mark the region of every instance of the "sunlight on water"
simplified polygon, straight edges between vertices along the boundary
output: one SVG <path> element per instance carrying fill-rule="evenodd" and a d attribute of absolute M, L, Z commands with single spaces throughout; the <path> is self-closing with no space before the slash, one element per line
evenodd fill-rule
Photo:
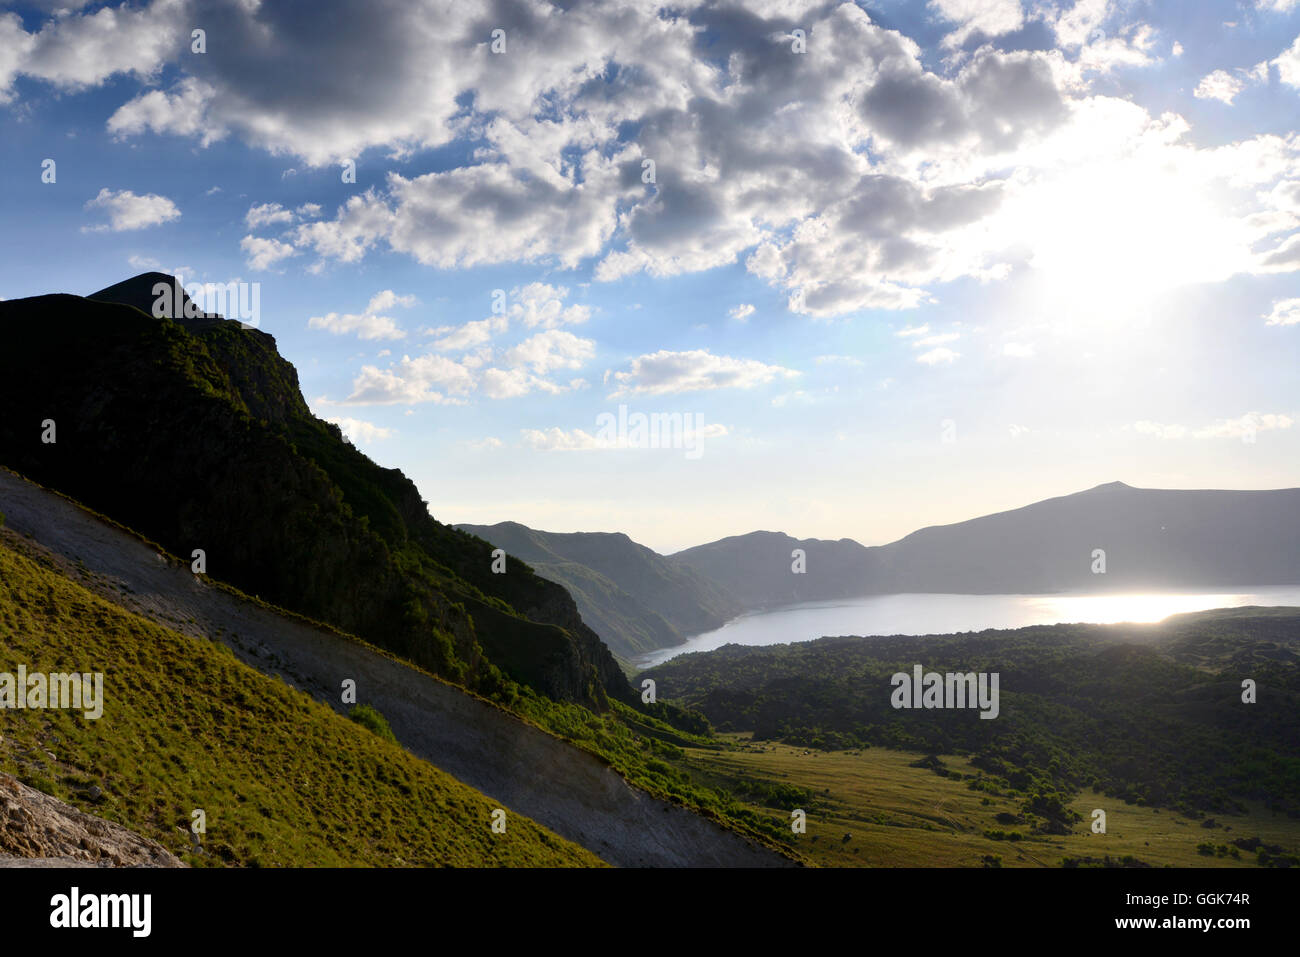
<path fill-rule="evenodd" d="M 1106 624 L 1122 622 L 1146 623 L 1158 621 L 1173 614 L 1239 606 L 1300 606 L 1300 586 L 1264 586 L 1228 592 L 1040 595 L 899 594 L 871 596 L 843 601 L 807 603 L 743 615 L 712 631 L 692 637 L 684 645 L 643 655 L 632 662 L 639 668 L 650 667 L 683 653 L 712 650 L 728 643 L 759 645 L 804 641 L 826 636 L 857 635 L 861 636 L 942 634 L 1068 622 Z"/>
<path fill-rule="evenodd" d="M 1170 615 L 1224 607 L 1233 607 L 1247 603 L 1241 599 L 1252 597 L 1234 593 L 1212 594 L 1181 594 L 1153 593 L 1080 596 L 1051 596 L 1039 598 L 1026 597 L 1025 603 L 1041 612 L 1044 621 L 1107 623 L 1130 622 L 1156 622 Z"/>

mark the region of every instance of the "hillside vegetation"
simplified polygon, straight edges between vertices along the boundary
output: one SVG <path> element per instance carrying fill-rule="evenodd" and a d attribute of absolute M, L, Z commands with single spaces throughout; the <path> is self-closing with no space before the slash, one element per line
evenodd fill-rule
<path fill-rule="evenodd" d="M 1193 816 L 1235 814 L 1253 801 L 1285 815 L 1300 816 L 1300 609 L 1246 609 L 1178 616 L 1158 625 L 1058 625 L 942 636 L 838 637 L 788 645 L 749 647 L 731 645 L 709 653 L 685 655 L 647 671 L 664 697 L 700 711 L 721 731 L 749 731 L 757 738 L 828 751 L 880 746 L 937 755 L 968 755 L 990 788 L 1019 795 L 1032 825 L 1049 833 L 1073 826 L 1067 806 L 1086 787 L 1137 805 L 1171 808 Z M 890 676 L 918 665 L 936 672 L 995 672 L 1000 674 L 1000 715 L 983 721 L 975 709 L 894 709 Z M 1256 683 L 1257 703 L 1242 703 L 1243 681 Z"/>
<path fill-rule="evenodd" d="M 98 721 L 61 709 L 5 711 L 0 766 L 22 782 L 157 841 L 192 865 L 277 866 L 593 866 L 600 859 L 521 816 L 510 812 L 505 835 L 490 832 L 494 802 L 355 722 L 241 663 L 221 644 L 178 634 L 127 612 L 12 549 L 13 534 L 0 532 L 0 658 L 10 670 L 22 662 L 30 672 L 103 672 L 105 703 Z M 202 853 L 195 852 L 189 830 L 194 808 L 207 814 Z"/>

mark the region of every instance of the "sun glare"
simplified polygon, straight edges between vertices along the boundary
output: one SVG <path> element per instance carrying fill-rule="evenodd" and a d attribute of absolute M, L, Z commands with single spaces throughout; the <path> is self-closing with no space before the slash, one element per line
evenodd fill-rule
<path fill-rule="evenodd" d="M 1251 603 L 1253 596 L 1246 594 L 1188 594 L 1149 593 L 1082 596 L 1052 596 L 1029 599 L 1027 603 L 1043 612 L 1045 621 L 1105 623 L 1132 622 L 1157 622 L 1171 615 L 1224 607 L 1237 607 Z"/>
<path fill-rule="evenodd" d="M 1027 186 L 1008 210 L 1007 228 L 1029 247 L 1037 312 L 1054 323 L 1088 329 L 1108 326 L 1150 314 L 1158 308 L 1160 298 L 1178 287 L 1200 282 L 1219 281 L 1247 268 L 1250 242 L 1209 180 L 1168 162 L 1156 163 L 1130 158 L 1072 169 L 1048 181 Z"/>

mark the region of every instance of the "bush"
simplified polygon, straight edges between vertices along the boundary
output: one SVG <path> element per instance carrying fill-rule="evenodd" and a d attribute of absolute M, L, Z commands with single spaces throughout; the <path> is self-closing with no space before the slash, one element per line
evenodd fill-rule
<path fill-rule="evenodd" d="M 355 722 L 365 727 L 380 737 L 395 744 L 399 744 L 387 721 L 379 711 L 368 705 L 362 704 L 351 707 L 348 713 L 348 717 Z"/>

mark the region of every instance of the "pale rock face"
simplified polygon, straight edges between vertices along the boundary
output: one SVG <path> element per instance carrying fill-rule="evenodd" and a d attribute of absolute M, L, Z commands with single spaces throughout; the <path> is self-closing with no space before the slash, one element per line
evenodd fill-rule
<path fill-rule="evenodd" d="M 40 867 L 182 867 L 186 865 L 162 846 L 119 825 L 87 814 L 51 796 L 22 784 L 10 775 L 0 774 L 0 866 L 15 867 L 31 866 Z"/>

